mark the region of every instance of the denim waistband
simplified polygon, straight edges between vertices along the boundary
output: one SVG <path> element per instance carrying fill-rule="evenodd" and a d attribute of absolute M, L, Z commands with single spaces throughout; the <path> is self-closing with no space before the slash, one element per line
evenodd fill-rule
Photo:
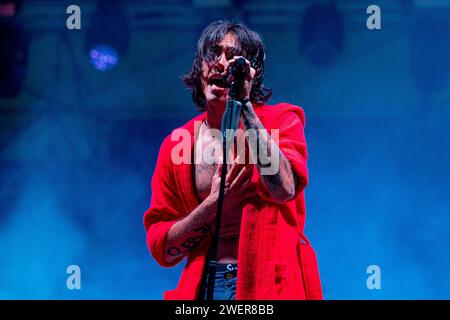
<path fill-rule="evenodd" d="M 216 273 L 226 273 L 230 272 L 237 271 L 237 264 L 228 263 L 226 264 L 217 264 L 216 267 Z"/>
<path fill-rule="evenodd" d="M 237 271 L 237 264 L 225 263 L 216 264 L 215 262 L 210 262 L 209 265 L 210 268 L 215 266 L 214 295 L 213 300 L 234 300 L 236 291 Z M 207 294 L 207 288 L 203 286 L 199 294 L 203 294 L 203 296 L 206 300 Z"/>

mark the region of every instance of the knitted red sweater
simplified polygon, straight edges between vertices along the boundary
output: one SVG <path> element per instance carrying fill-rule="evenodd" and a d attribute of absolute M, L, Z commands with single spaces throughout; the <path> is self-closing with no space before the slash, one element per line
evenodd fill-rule
<path fill-rule="evenodd" d="M 283 102 L 274 106 L 262 105 L 254 106 L 255 111 L 268 132 L 272 129 L 279 129 L 279 146 L 299 178 L 294 198 L 284 203 L 278 203 L 273 201 L 261 181 L 259 174 L 254 170 L 252 181 L 256 184 L 260 197 L 246 204 L 243 209 L 239 240 L 236 300 L 289 299 L 322 299 L 322 292 L 315 253 L 303 232 L 305 221 L 305 208 L 304 189 L 308 183 L 306 142 L 304 134 L 305 119 L 303 109 Z M 169 264 L 165 261 L 163 249 L 167 232 L 176 221 L 192 212 L 199 204 L 193 184 L 193 169 L 191 163 L 174 164 L 171 160 L 172 149 L 179 141 L 171 141 L 170 134 L 162 143 L 152 181 L 152 197 L 150 207 L 144 214 L 144 225 L 147 232 L 147 243 L 153 256 L 161 266 L 170 267 L 182 261 L 185 257 L 181 257 Z M 203 270 L 210 241 L 206 239 L 202 244 L 193 250 L 186 256 L 187 260 L 177 288 L 164 293 L 164 299 L 197 299 L 201 283 Z M 194 141 L 195 122 L 205 120 L 207 113 L 203 113 L 181 127 L 190 133 L 191 151 Z"/>

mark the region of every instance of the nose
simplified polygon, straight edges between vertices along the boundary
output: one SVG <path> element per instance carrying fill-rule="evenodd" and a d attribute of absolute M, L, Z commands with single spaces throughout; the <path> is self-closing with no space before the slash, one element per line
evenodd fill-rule
<path fill-rule="evenodd" d="M 223 52 L 219 59 L 216 63 L 215 66 L 215 70 L 220 73 L 221 73 L 225 70 L 225 66 L 227 62 L 227 60 L 224 53 Z"/>

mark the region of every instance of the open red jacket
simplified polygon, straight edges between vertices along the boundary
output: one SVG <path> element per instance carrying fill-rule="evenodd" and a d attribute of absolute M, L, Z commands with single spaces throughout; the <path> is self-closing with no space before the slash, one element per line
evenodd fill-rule
<path fill-rule="evenodd" d="M 305 119 L 303 109 L 283 102 L 274 106 L 262 105 L 253 106 L 265 129 L 279 129 L 279 146 L 299 178 L 294 198 L 284 203 L 278 203 L 273 201 L 262 183 L 256 169 L 251 180 L 256 184 L 260 196 L 245 205 L 243 209 L 240 233 L 239 237 L 237 287 L 236 300 L 293 299 L 323 299 L 316 257 L 315 253 L 303 232 L 305 221 L 305 208 L 304 189 L 308 183 L 306 142 L 304 134 Z M 167 267 L 174 266 L 186 257 L 181 257 L 169 264 L 164 259 L 164 242 L 168 231 L 175 222 L 189 214 L 200 204 L 195 192 L 193 170 L 193 165 L 189 163 L 175 164 L 171 161 L 172 148 L 179 143 L 182 138 L 172 141 L 170 134 L 162 143 L 152 181 L 152 197 L 150 207 L 144 214 L 144 224 L 147 234 L 147 244 L 153 256 L 160 265 Z M 186 255 L 187 261 L 176 289 L 164 292 L 164 299 L 172 299 L 195 300 L 199 292 L 206 258 L 210 243 L 209 238 Z M 191 152 L 194 142 L 195 124 L 205 119 L 206 112 L 184 124 L 181 128 L 187 129 L 190 135 Z"/>

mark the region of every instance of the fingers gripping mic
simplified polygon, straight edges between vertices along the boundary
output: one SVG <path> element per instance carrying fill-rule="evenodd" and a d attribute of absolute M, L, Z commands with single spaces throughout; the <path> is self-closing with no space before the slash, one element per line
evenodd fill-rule
<path fill-rule="evenodd" d="M 233 63 L 228 69 L 228 72 L 224 74 L 222 78 L 223 82 L 229 86 L 235 81 L 240 81 L 244 80 L 246 64 L 246 62 L 244 58 L 240 57 L 235 61 Z"/>

